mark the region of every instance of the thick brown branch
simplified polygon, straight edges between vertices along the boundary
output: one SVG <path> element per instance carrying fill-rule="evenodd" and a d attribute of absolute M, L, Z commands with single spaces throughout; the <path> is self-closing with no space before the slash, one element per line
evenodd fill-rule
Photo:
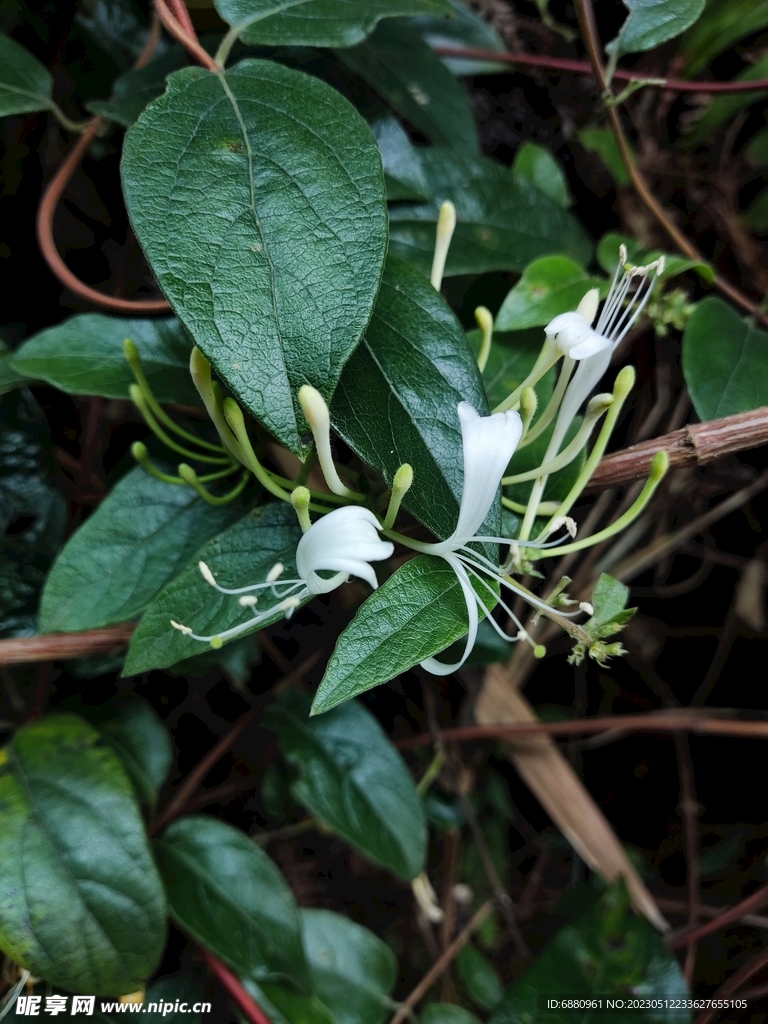
<path fill-rule="evenodd" d="M 76 658 L 99 653 L 105 653 L 119 649 L 128 643 L 138 623 L 127 622 L 105 628 L 75 633 L 53 634 L 0 640 L 0 665 L 22 664 Z"/>
<path fill-rule="evenodd" d="M 682 429 L 638 444 L 605 457 L 599 464 L 588 485 L 589 490 L 599 490 L 631 482 L 647 476 L 654 455 L 661 450 L 668 452 L 671 468 L 705 464 L 724 455 L 761 446 L 768 443 L 768 407 L 762 407 L 751 411 L 703 423 L 689 425 Z"/>

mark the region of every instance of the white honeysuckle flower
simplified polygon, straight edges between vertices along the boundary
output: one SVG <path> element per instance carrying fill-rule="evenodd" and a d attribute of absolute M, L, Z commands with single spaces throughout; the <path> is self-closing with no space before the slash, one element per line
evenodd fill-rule
<path fill-rule="evenodd" d="M 647 266 L 628 266 L 626 249 L 622 244 L 618 263 L 608 295 L 593 329 L 592 324 L 597 308 L 594 295 L 588 292 L 576 311 L 555 317 L 545 328 L 545 334 L 549 342 L 572 359 L 578 360 L 578 366 L 569 384 L 558 412 L 556 424 L 544 462 L 555 455 L 579 409 L 608 369 L 613 353 L 642 313 L 664 268 L 665 258 L 661 257 Z M 637 287 L 625 305 L 626 300 L 633 282 L 639 282 Z"/>
<path fill-rule="evenodd" d="M 388 559 L 394 551 L 393 543 L 380 539 L 379 532 L 382 528 L 374 514 L 368 509 L 353 505 L 335 509 L 313 524 L 299 541 L 296 554 L 297 579 L 282 579 L 283 565 L 278 563 L 270 569 L 264 582 L 234 589 L 221 587 L 208 565 L 201 561 L 198 568 L 206 582 L 223 595 L 237 596 L 240 607 L 253 608 L 259 600 L 253 591 L 268 590 L 281 601 L 226 631 L 208 636 L 196 635 L 190 627 L 171 620 L 172 627 L 198 641 L 220 644 L 256 627 L 281 610 L 288 618 L 307 597 L 331 591 L 347 581 L 351 575 L 363 579 L 374 589 L 379 585 L 370 562 Z M 334 572 L 333 576 L 327 579 L 319 575 L 320 572 Z"/>
<path fill-rule="evenodd" d="M 546 608 L 545 603 L 520 590 L 506 575 L 502 567 L 468 546 L 470 542 L 498 544 L 511 548 L 517 543 L 510 538 L 478 535 L 479 531 L 497 497 L 502 477 L 522 436 L 522 422 L 518 413 L 510 411 L 481 416 L 466 401 L 458 405 L 458 415 L 462 431 L 464 479 L 457 526 L 449 538 L 441 542 L 430 543 L 407 540 L 408 546 L 420 552 L 443 558 L 455 572 L 466 603 L 469 627 L 463 655 L 458 662 L 449 665 L 431 657 L 420 664 L 434 675 L 447 675 L 459 669 L 472 651 L 477 635 L 480 609 L 500 636 L 511 643 L 526 636 L 522 631 L 522 625 L 492 584 L 522 596 L 536 607 Z M 511 637 L 494 621 L 488 603 L 498 603 L 518 627 L 518 632 Z M 486 601 L 473 589 L 473 579 L 489 592 Z M 550 544 L 536 544 L 544 548 Z"/>
<path fill-rule="evenodd" d="M 296 554 L 297 572 L 312 595 L 330 592 L 353 576 L 363 579 L 375 590 L 378 585 L 375 573 L 369 562 L 388 559 L 394 551 L 393 543 L 380 539 L 379 532 L 382 528 L 373 512 L 359 506 L 350 505 L 335 510 L 315 522 L 299 541 Z M 321 570 L 335 571 L 336 575 L 328 580 L 316 575 Z"/>

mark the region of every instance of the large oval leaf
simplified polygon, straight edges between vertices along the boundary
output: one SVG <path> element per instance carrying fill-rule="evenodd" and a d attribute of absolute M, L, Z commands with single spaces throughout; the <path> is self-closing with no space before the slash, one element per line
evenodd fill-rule
<path fill-rule="evenodd" d="M 410 23 L 402 21 L 381 24 L 370 38 L 356 48 L 337 51 L 336 56 L 351 70 L 366 82 L 399 113 L 434 142 L 457 147 L 470 153 L 479 151 L 479 140 L 472 107 L 468 95 L 428 44 L 421 37 Z"/>
<path fill-rule="evenodd" d="M 704 10 L 706 0 L 623 0 L 630 13 L 615 40 L 608 44 L 607 50 L 616 51 L 618 55 L 650 50 L 679 35 L 695 23 Z"/>
<path fill-rule="evenodd" d="M 165 896 L 151 855 L 131 784 L 115 752 L 101 743 L 97 731 L 76 716 L 58 714 L 19 729 L 10 747 L 0 751 L 0 806 L 3 810 L 0 832 L 0 946 L 14 961 L 68 991 L 114 995 L 138 990 L 157 967 L 165 939 Z"/>
<path fill-rule="evenodd" d="M 203 816 L 189 816 L 175 822 L 154 845 L 172 913 L 189 933 L 228 963 L 239 973 L 259 980 L 287 978 L 306 991 L 309 987 L 308 970 L 303 949 L 299 916 L 291 891 L 275 864 L 248 836 L 229 825 Z"/>
<path fill-rule="evenodd" d="M 320 80 L 267 61 L 247 60 L 219 76 L 193 67 L 170 75 L 166 94 L 150 105 L 126 137 L 123 159 L 123 185 L 131 220 L 159 282 L 174 309 L 229 386 L 258 419 L 294 452 L 301 453 L 305 424 L 295 396 L 302 384 L 311 383 L 330 400 L 342 369 L 368 323 L 381 276 L 387 244 L 387 220 L 382 167 L 375 141 L 364 121 L 344 98 Z"/>
<path fill-rule="evenodd" d="M 173 759 L 173 750 L 170 734 L 152 706 L 144 700 L 122 697 L 113 699 L 94 709 L 93 717 L 102 737 L 120 758 L 132 782 L 138 798 L 141 802 L 154 809 L 159 789 L 167 778 Z"/>
<path fill-rule="evenodd" d="M 237 502 L 222 506 L 213 506 L 202 500 L 191 488 L 168 484 L 148 475 L 138 466 L 120 481 L 97 510 L 73 536 L 59 555 L 46 581 L 40 608 L 40 633 L 87 630 L 127 620 L 139 614 L 160 589 L 182 569 L 205 539 L 215 534 L 242 515 L 243 505 Z"/>
<path fill-rule="evenodd" d="M 474 274 L 497 270 L 522 271 L 531 260 L 546 254 L 563 253 L 585 266 L 591 261 L 592 245 L 581 226 L 571 214 L 523 178 L 514 179 L 509 169 L 491 160 L 462 153 L 440 146 L 418 150 L 430 197 L 429 204 L 405 203 L 392 208 L 390 215 L 391 252 L 429 274 L 434 247 L 436 223 L 442 201 L 451 200 L 457 208 L 457 224 L 446 263 L 446 275 Z"/>
<path fill-rule="evenodd" d="M 632 911 L 625 887 L 621 881 L 610 888 L 589 910 L 561 929 L 547 945 L 532 966 L 512 985 L 490 1019 L 489 1024 L 515 1024 L 544 1018 L 554 1024 L 572 1024 L 573 1020 L 593 1015 L 576 1013 L 569 1007 L 552 1008 L 542 1013 L 543 999 L 558 996 L 574 999 L 615 995 L 624 999 L 623 1009 L 606 1017 L 634 1024 L 660 1024 L 672 1018 L 667 1009 L 654 1007 L 654 998 L 683 1001 L 689 993 L 680 966 L 664 940 L 646 920 Z M 674 1012 L 674 1020 L 686 1024 L 692 1019 L 690 1010 L 683 1008 Z M 646 1010 L 642 1005 L 634 1011 L 629 1004 L 633 996 L 651 1004 Z"/>
<path fill-rule="evenodd" d="M 245 43 L 281 46 L 300 45 L 327 47 L 348 47 L 360 42 L 370 34 L 382 18 L 418 14 L 448 15 L 452 12 L 448 0 L 365 0 L 364 4 L 355 0 L 301 0 L 291 3 L 280 0 L 216 0 L 216 7 L 222 18 L 235 28 Z"/>
<path fill-rule="evenodd" d="M 53 79 L 48 69 L 27 50 L 7 35 L 0 34 L 0 116 L 38 111 L 48 109 L 52 106 Z"/>
<path fill-rule="evenodd" d="M 300 913 L 302 922 L 302 930 L 314 992 L 332 1012 L 336 1024 L 381 1024 L 388 1015 L 389 997 L 398 975 L 397 959 L 389 946 L 366 928 L 339 914 L 319 909 L 302 909 Z"/>
<path fill-rule="evenodd" d="M 717 297 L 709 297 L 698 305 L 687 323 L 683 340 L 683 367 L 686 383 L 697 413 L 703 421 L 750 410 L 768 404 L 768 334 L 740 316 L 734 309 Z"/>
<path fill-rule="evenodd" d="M 192 627 L 199 635 L 216 635 L 247 619 L 250 613 L 239 605 L 235 597 L 220 594 L 205 582 L 198 569 L 198 559 L 205 560 L 223 586 L 234 588 L 264 581 L 269 570 L 279 561 L 284 567 L 283 579 L 295 578 L 295 552 L 301 533 L 293 507 L 280 501 L 253 510 L 222 533 L 214 537 L 198 551 L 195 558 L 149 605 L 132 639 L 123 675 L 131 675 L 157 668 L 164 668 L 210 649 L 171 627 L 171 619 Z M 267 591 L 259 599 L 259 611 L 280 604 L 281 599 Z M 276 610 L 273 619 L 262 621 L 259 629 L 284 616 L 284 611 Z"/>
<path fill-rule="evenodd" d="M 43 381 L 70 394 L 95 395 L 111 398 L 129 398 L 129 386 L 136 382 L 124 354 L 123 341 L 130 338 L 138 346 L 144 372 L 158 401 L 202 405 L 189 375 L 189 357 L 193 343 L 177 319 L 129 319 L 92 313 L 74 316 L 33 336 L 16 349 L 10 358 L 12 367 L 29 379 Z"/>
<path fill-rule="evenodd" d="M 407 562 L 364 602 L 353 620 L 340 636 L 313 703 L 312 714 L 321 714 L 381 683 L 387 682 L 424 660 L 439 653 L 467 634 L 468 622 L 466 603 L 455 573 L 443 559 L 422 554 Z"/>
<path fill-rule="evenodd" d="M 401 261 L 389 259 L 372 319 L 363 341 L 346 366 L 332 405 L 333 426 L 365 461 L 383 473 L 389 485 L 399 466 L 407 461 L 414 467 L 414 482 L 405 499 L 405 506 L 440 537 L 448 537 L 456 525 L 463 483 L 462 442 L 456 406 L 465 400 L 481 413 L 488 411 L 480 374 L 461 326 L 444 300 L 421 274 Z"/>
<path fill-rule="evenodd" d="M 423 808 L 412 779 L 401 757 L 369 711 L 359 704 L 351 702 L 319 718 L 308 718 L 309 702 L 300 694 L 287 694 L 268 709 L 263 723 L 278 734 L 286 758 L 301 770 L 301 775 L 292 788 L 293 796 L 314 815 L 364 853 L 368 858 L 389 868 L 405 879 L 415 878 L 425 866 L 427 834 Z"/>

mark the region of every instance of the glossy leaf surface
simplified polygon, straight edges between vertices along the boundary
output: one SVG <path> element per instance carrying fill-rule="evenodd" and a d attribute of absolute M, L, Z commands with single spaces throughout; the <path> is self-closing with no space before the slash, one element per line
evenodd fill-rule
<path fill-rule="evenodd" d="M 242 514 L 242 504 L 210 506 L 189 487 L 171 485 L 151 477 L 138 466 L 125 476 L 61 551 L 46 581 L 40 608 L 40 631 L 46 633 L 92 629 L 130 619 L 140 614 L 162 587 L 183 569 L 206 537 L 214 535 Z"/>
<path fill-rule="evenodd" d="M 457 521 L 463 482 L 462 440 L 457 411 L 458 403 L 466 400 L 480 413 L 488 413 L 478 369 L 460 324 L 441 296 L 419 272 L 401 261 L 389 259 L 369 330 L 345 369 L 331 409 L 334 428 L 366 462 L 382 472 L 389 485 L 399 466 L 407 461 L 414 469 L 414 483 L 405 498 L 405 506 L 442 539 L 452 533 Z"/>
<path fill-rule="evenodd" d="M 738 314 L 729 304 L 714 296 L 699 303 L 687 324 L 683 340 L 683 369 L 687 386 L 697 413 L 702 420 L 709 420 L 768 405 L 768 334 Z"/>
<path fill-rule="evenodd" d="M 225 823 L 203 816 L 188 816 L 173 823 L 153 844 L 172 913 L 187 931 L 241 974 L 259 979 L 287 978 L 306 991 L 308 985 L 308 972 L 302 944 L 300 917 L 290 889 L 272 860 L 245 834 Z"/>
<path fill-rule="evenodd" d="M 52 104 L 53 79 L 48 69 L 24 47 L 7 35 L 0 33 L 0 117 L 49 109 Z"/>
<path fill-rule="evenodd" d="M 390 210 L 391 253 L 412 263 L 428 276 L 431 267 L 437 218 L 442 201 L 450 200 L 456 205 L 458 221 L 446 263 L 446 275 L 475 274 L 495 270 L 523 271 L 526 265 L 538 256 L 559 252 L 585 265 L 591 259 L 592 245 L 581 227 L 572 215 L 525 180 L 513 181 L 508 168 L 488 159 L 460 154 L 444 147 L 433 147 L 419 151 L 431 201 L 426 204 L 401 204 Z"/>
<path fill-rule="evenodd" d="M 423 870 L 426 854 L 427 831 L 422 805 L 411 776 L 403 760 L 370 712 L 358 703 L 349 702 L 319 717 L 308 717 L 310 703 L 302 695 L 288 694 L 269 707 L 263 723 L 278 735 L 284 755 L 301 773 L 292 788 L 293 797 L 316 817 L 374 861 L 387 867 L 405 879 L 412 879 Z"/>
<path fill-rule="evenodd" d="M 166 93 L 149 107 L 126 136 L 123 155 L 123 186 L 132 223 L 160 285 L 192 337 L 247 408 L 292 451 L 300 452 L 306 426 L 295 395 L 308 382 L 330 399 L 342 369 L 368 323 L 378 288 L 387 244 L 386 207 L 381 163 L 374 139 L 364 121 L 344 98 L 320 80 L 270 62 L 248 59 L 219 76 L 194 67 L 171 74 Z"/>
<path fill-rule="evenodd" d="M 507 295 L 497 315 L 495 326 L 499 331 L 516 331 L 548 324 L 556 315 L 576 309 L 581 299 L 591 288 L 603 286 L 603 279 L 591 278 L 579 264 L 564 256 L 546 256 L 534 261 L 526 267 L 521 277 Z"/>
<path fill-rule="evenodd" d="M 30 379 L 43 381 L 70 394 L 97 395 L 109 398 L 128 398 L 130 385 L 136 381 L 124 355 L 123 340 L 130 339 L 138 346 L 144 372 L 158 401 L 202 406 L 189 374 L 189 358 L 193 343 L 177 319 L 130 319 L 94 313 L 77 315 L 38 333 L 26 341 L 12 354 L 11 363 L 15 370 Z"/>
<path fill-rule="evenodd" d="M 295 513 L 290 505 L 278 502 L 256 508 L 210 540 L 195 555 L 180 574 L 165 587 L 149 605 L 132 639 L 124 671 L 128 675 L 169 666 L 210 649 L 207 645 L 191 639 L 170 626 L 171 619 L 189 626 L 201 635 L 215 635 L 249 618 L 251 611 L 238 605 L 237 597 L 222 595 L 205 582 L 198 569 L 198 561 L 202 559 L 208 564 L 221 585 L 234 588 L 264 581 L 268 572 L 278 561 L 285 566 L 284 578 L 295 578 L 295 552 L 301 533 Z M 281 599 L 266 590 L 259 599 L 259 611 L 278 605 Z M 259 628 L 283 617 L 284 612 L 275 610 L 274 619 L 264 621 Z"/>
<path fill-rule="evenodd" d="M 69 991 L 114 995 L 137 990 L 157 967 L 166 937 L 165 897 L 150 851 L 132 786 L 117 755 L 100 741 L 98 731 L 74 715 L 53 715 L 19 729 L 10 746 L 0 752 L 0 804 L 3 808 L 3 826 L 0 830 L 0 944 L 5 952 L 22 966 Z"/>
<path fill-rule="evenodd" d="M 239 31 L 240 36 L 245 43 L 285 46 L 351 47 L 363 41 L 383 18 L 421 14 L 446 15 L 452 13 L 448 0 L 365 0 L 364 4 L 353 0 L 302 0 L 289 4 L 282 0 L 216 0 L 216 8 L 224 20 Z"/>

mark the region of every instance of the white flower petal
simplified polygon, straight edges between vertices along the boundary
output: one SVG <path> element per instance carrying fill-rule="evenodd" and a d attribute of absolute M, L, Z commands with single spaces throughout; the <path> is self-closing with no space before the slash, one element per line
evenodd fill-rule
<path fill-rule="evenodd" d="M 458 405 L 458 413 L 462 431 L 464 474 L 463 489 L 457 526 L 451 538 L 445 542 L 451 550 L 474 537 L 485 520 L 497 494 L 501 479 L 518 444 L 522 433 L 522 422 L 518 413 L 509 411 L 481 417 L 466 401 Z"/>
<path fill-rule="evenodd" d="M 302 537 L 297 547 L 296 560 L 298 574 L 312 593 L 325 593 L 338 587 L 351 575 L 364 579 L 374 587 L 378 584 L 374 572 L 368 563 L 389 558 L 395 549 L 391 542 L 380 540 L 379 533 L 381 527 L 375 516 L 370 510 L 355 506 L 347 506 L 335 510 L 313 524 Z M 335 571 L 336 575 L 330 579 L 324 579 L 316 574 L 321 570 Z"/>
<path fill-rule="evenodd" d="M 578 312 L 568 312 L 557 316 L 545 328 L 545 335 L 554 342 L 559 350 L 565 355 L 573 359 L 581 359 L 590 357 L 603 349 L 611 346 L 610 339 L 595 331 L 587 320 Z"/>
<path fill-rule="evenodd" d="M 451 674 L 459 669 L 464 663 L 473 649 L 477 635 L 479 618 L 478 613 L 477 598 L 466 570 L 459 560 L 451 554 L 443 556 L 455 571 L 465 599 L 467 610 L 469 628 L 463 655 L 459 661 L 452 664 L 443 663 L 432 657 L 421 662 L 421 667 L 433 675 L 442 676 Z"/>

